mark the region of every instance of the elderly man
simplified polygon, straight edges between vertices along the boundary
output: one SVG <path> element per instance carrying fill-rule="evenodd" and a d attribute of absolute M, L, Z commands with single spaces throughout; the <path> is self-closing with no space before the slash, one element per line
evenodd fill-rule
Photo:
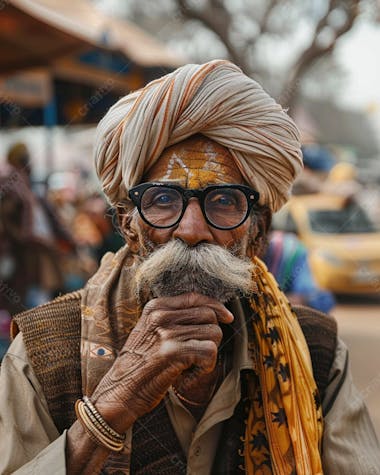
<path fill-rule="evenodd" d="M 115 206 L 127 245 L 115 254 L 106 254 L 98 271 L 82 291 L 59 298 L 50 303 L 16 317 L 13 329 L 17 335 L 4 361 L 1 385 L 1 473 L 70 474 L 297 474 L 380 474 L 379 447 L 364 405 L 353 386 L 347 368 L 347 350 L 337 337 L 334 320 L 305 308 L 292 309 L 258 256 L 262 251 L 271 216 L 286 200 L 292 183 L 302 164 L 297 128 L 283 110 L 254 82 L 228 61 L 213 61 L 203 65 L 188 65 L 121 99 L 99 124 L 95 149 L 97 170 L 109 202 Z"/>

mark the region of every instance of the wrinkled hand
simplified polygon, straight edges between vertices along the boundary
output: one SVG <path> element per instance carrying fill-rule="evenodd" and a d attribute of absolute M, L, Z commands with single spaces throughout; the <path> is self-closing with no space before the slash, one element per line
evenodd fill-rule
<path fill-rule="evenodd" d="M 137 418 L 150 411 L 161 401 L 171 384 L 185 371 L 195 367 L 198 374 L 205 374 L 213 371 L 217 358 L 218 347 L 222 339 L 222 331 L 218 323 L 232 323 L 233 317 L 223 304 L 209 297 L 194 293 L 190 293 L 172 297 L 164 297 L 153 299 L 146 304 L 140 318 L 110 370 L 102 379 L 91 398 L 102 415 L 115 429 L 124 432 Z"/>

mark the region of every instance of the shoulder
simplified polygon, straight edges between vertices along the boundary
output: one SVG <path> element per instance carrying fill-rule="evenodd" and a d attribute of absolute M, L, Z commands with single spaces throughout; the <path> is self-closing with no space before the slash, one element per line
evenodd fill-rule
<path fill-rule="evenodd" d="M 31 394 L 31 389 L 33 389 L 34 393 L 40 395 L 42 391 L 39 381 L 34 372 L 31 364 L 29 360 L 22 333 L 19 333 L 11 343 L 1 363 L 1 379 L 3 386 L 6 386 L 9 393 L 14 395 L 19 394 L 18 391 L 22 391 L 22 395 Z M 14 401 L 13 400 L 9 402 L 12 405 Z"/>
<path fill-rule="evenodd" d="M 323 400 L 329 380 L 329 375 L 335 359 L 337 344 L 337 322 L 332 316 L 328 315 L 311 308 L 303 306 L 294 306 L 293 309 L 297 317 L 309 348 L 313 369 L 314 375 L 322 400 Z"/>
<path fill-rule="evenodd" d="M 322 344 L 324 339 L 328 338 L 334 340 L 334 347 L 336 343 L 337 333 L 337 323 L 334 317 L 309 307 L 300 305 L 296 305 L 292 307 L 296 315 L 307 340 L 310 339 L 311 343 L 317 342 Z"/>
<path fill-rule="evenodd" d="M 15 316 L 12 327 L 13 336 L 19 332 L 21 332 L 26 351 L 27 358 L 40 385 L 55 424 L 60 433 L 71 424 L 75 417 L 73 402 L 81 395 L 81 373 L 80 350 L 81 322 L 81 292 L 77 291 L 60 297 L 50 302 Z"/>
<path fill-rule="evenodd" d="M 14 316 L 11 327 L 11 337 L 14 338 L 21 331 L 28 358 L 41 381 L 41 374 L 66 365 L 70 362 L 79 361 L 80 349 L 81 309 L 81 291 L 71 293 L 61 296 L 52 301 Z"/>
<path fill-rule="evenodd" d="M 45 335 L 51 331 L 55 332 L 65 330 L 69 330 L 70 327 L 77 328 L 80 323 L 80 315 L 81 291 L 78 291 L 60 296 L 49 302 L 34 308 L 25 311 L 14 316 L 12 320 L 11 329 L 11 337 L 13 340 L 20 331 L 24 334 L 24 339 L 27 334 L 31 333 L 33 337 L 39 337 L 39 335 Z"/>
<path fill-rule="evenodd" d="M 12 341 L 8 348 L 6 353 L 4 356 L 4 361 L 6 357 L 9 357 L 17 359 L 27 364 L 28 360 L 28 359 L 26 350 L 22 335 L 22 333 L 17 333 L 12 339 Z"/>

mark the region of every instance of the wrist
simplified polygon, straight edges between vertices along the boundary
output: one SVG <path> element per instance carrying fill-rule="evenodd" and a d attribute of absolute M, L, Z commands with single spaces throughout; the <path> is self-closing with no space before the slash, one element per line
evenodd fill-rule
<path fill-rule="evenodd" d="M 78 419 L 82 424 L 91 439 L 100 446 L 115 452 L 120 452 L 123 450 L 126 437 L 125 433 L 120 433 L 114 430 L 105 420 L 87 396 L 83 396 L 83 398 L 76 401 L 75 410 Z"/>
<path fill-rule="evenodd" d="M 92 402 L 106 423 L 115 431 L 123 435 L 133 424 L 137 418 L 133 416 L 126 406 L 126 405 L 119 402 L 109 401 L 103 401 L 99 398 L 100 399 L 95 399 L 91 398 Z"/>

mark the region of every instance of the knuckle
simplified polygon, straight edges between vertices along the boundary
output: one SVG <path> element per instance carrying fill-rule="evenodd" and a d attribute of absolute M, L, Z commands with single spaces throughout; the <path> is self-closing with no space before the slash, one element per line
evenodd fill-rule
<path fill-rule="evenodd" d="M 158 337 L 161 341 L 164 341 L 169 340 L 170 334 L 169 330 L 161 326 L 158 326 L 155 328 L 155 332 Z"/>
<path fill-rule="evenodd" d="M 217 341 L 218 345 L 222 340 L 223 336 L 223 332 L 219 325 L 216 325 L 215 328 L 215 341 Z"/>
<path fill-rule="evenodd" d="M 208 338 L 214 342 L 220 343 L 223 337 L 223 333 L 222 330 L 218 324 L 207 324 L 207 325 L 205 329 L 205 334 Z"/>
<path fill-rule="evenodd" d="M 160 356 L 164 358 L 169 358 L 171 359 L 175 357 L 178 351 L 177 346 L 172 340 L 166 339 L 168 340 L 164 340 L 161 344 L 158 352 L 158 356 Z"/>
<path fill-rule="evenodd" d="M 157 299 L 151 299 L 145 304 L 144 309 L 144 313 L 146 313 L 148 314 L 152 312 L 156 309 L 157 301 Z"/>
<path fill-rule="evenodd" d="M 214 321 L 216 321 L 216 315 L 215 311 L 212 307 L 206 306 L 202 307 L 201 306 L 202 312 L 206 317 L 207 317 L 213 320 Z"/>
<path fill-rule="evenodd" d="M 158 309 L 154 309 L 149 315 L 149 324 L 157 328 L 159 327 L 162 321 L 163 316 L 163 312 L 162 311 Z"/>
<path fill-rule="evenodd" d="M 205 323 L 213 324 L 217 322 L 217 318 L 214 309 L 207 306 L 200 306 L 198 307 L 194 307 L 191 312 L 191 316 L 190 314 L 189 317 L 190 318 L 196 322 L 198 322 L 201 324 L 207 324 Z"/>
<path fill-rule="evenodd" d="M 214 341 L 209 340 L 204 342 L 204 352 L 206 356 L 212 358 L 217 356 L 218 348 Z"/>
<path fill-rule="evenodd" d="M 197 322 L 202 320 L 204 317 L 204 309 L 203 309 L 200 307 L 195 307 L 190 310 L 192 311 L 187 311 L 186 320 L 188 323 L 192 323 L 196 324 Z"/>

